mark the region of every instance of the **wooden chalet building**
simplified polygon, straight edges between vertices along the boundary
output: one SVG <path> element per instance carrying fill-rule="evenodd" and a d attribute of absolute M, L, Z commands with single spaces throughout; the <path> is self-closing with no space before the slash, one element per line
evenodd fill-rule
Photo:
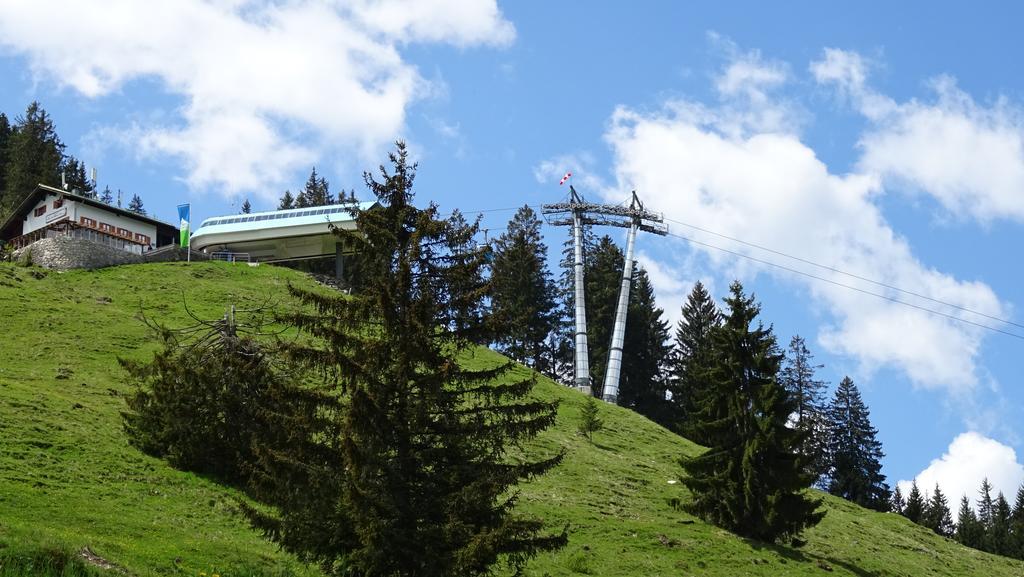
<path fill-rule="evenodd" d="M 0 226 L 0 240 L 19 249 L 41 239 L 62 236 L 95 242 L 137 254 L 142 254 L 177 242 L 180 230 L 173 225 L 117 207 L 106 204 L 94 198 L 40 184 L 34 190 Z"/>

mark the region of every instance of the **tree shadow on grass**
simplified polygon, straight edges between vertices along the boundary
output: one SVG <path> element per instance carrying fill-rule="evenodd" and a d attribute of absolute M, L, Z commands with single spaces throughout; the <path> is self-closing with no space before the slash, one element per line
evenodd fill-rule
<path fill-rule="evenodd" d="M 793 546 L 766 543 L 747 538 L 743 538 L 744 542 L 756 551 L 770 551 L 789 561 L 808 563 L 815 563 L 819 568 L 829 571 L 833 566 L 842 568 L 859 577 L 882 577 L 882 573 L 875 571 L 869 571 L 849 562 L 826 556 L 807 552 Z"/>

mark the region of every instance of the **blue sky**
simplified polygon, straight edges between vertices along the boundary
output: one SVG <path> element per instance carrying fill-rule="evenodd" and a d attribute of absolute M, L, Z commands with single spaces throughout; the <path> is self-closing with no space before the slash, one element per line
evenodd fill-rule
<path fill-rule="evenodd" d="M 489 0 L 360 0 L 326 3 L 243 0 L 86 3 L 54 0 L 11 0 L 0 9 L 0 109 L 14 117 L 36 98 L 51 113 L 70 152 L 99 170 L 100 185 L 139 194 L 158 217 L 173 221 L 177 203 L 192 202 L 195 219 L 235 212 L 245 197 L 258 209 L 272 209 L 284 188 L 298 189 L 314 164 L 336 188 L 363 190 L 361 172 L 380 163 L 392 140 L 406 138 L 420 162 L 418 197 L 467 212 L 557 201 L 565 194 L 557 179 L 571 169 L 576 187 L 591 199 L 619 202 L 634 188 L 651 208 L 681 222 L 791 254 L 927 297 L 912 296 L 761 251 L 672 222 L 671 231 L 968 320 L 1024 335 L 1024 329 L 970 313 L 966 309 L 1024 324 L 1018 246 L 1024 238 L 1024 78 L 1021 72 L 1020 8 L 1010 2 L 981 8 L 949 3 L 789 3 L 785 9 L 763 3 L 590 2 L 496 3 Z M 641 237 L 637 247 L 672 320 L 694 280 L 701 279 L 720 297 L 735 277 L 757 294 L 783 345 L 794 334 L 804 335 L 832 384 L 849 374 L 862 390 L 886 451 L 885 470 L 891 482 L 916 478 L 926 487 L 940 481 L 948 494 L 973 493 L 984 474 L 1009 494 L 1024 479 L 1020 363 L 1024 341 L 670 238 Z M 485 227 L 501 228 L 511 212 L 485 212 Z M 547 229 L 549 242 L 562 243 L 566 230 Z"/>

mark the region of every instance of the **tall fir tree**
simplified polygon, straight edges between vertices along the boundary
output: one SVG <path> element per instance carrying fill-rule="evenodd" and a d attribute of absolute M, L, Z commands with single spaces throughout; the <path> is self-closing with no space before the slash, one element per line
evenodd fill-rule
<path fill-rule="evenodd" d="M 906 505 L 903 515 L 911 521 L 920 524 L 923 519 L 926 505 L 915 479 L 912 483 L 910 492 L 908 493 Z"/>
<path fill-rule="evenodd" d="M 264 527 L 287 548 L 340 574 L 361 576 L 484 575 L 503 557 L 517 570 L 534 554 L 564 546 L 566 534 L 544 535 L 542 522 L 515 514 L 517 482 L 543 473 L 560 462 L 561 454 L 537 461 L 510 458 L 509 449 L 534 437 L 554 422 L 556 405 L 532 398 L 533 377 L 498 384 L 493 381 L 513 369 L 512 363 L 484 370 L 463 370 L 456 361 L 473 343 L 498 328 L 481 317 L 456 319 L 460 304 L 477 291 L 451 279 L 468 277 L 485 265 L 486 254 L 458 251 L 476 230 L 439 219 L 436 205 L 421 209 L 412 206 L 415 165 L 409 165 L 406 146 L 400 142 L 388 168 L 380 167 L 380 180 L 367 172 L 364 180 L 380 205 L 355 213 L 356 232 L 337 232 L 356 247 L 362 277 L 360 290 L 350 297 L 291 288 L 298 299 L 315 310 L 291 316 L 292 323 L 324 341 L 321 345 L 297 342 L 286 348 L 290 357 L 320 369 L 335 383 L 347 406 L 338 423 L 338 444 L 342 457 L 320 473 L 295 463 L 299 476 L 284 475 L 267 500 L 280 508 L 280 518 Z M 339 486 L 317 507 L 290 506 L 296 497 L 326 487 Z"/>
<path fill-rule="evenodd" d="M 17 118 L 8 142 L 4 180 L 3 205 L 0 209 L 5 215 L 16 207 L 40 184 L 59 187 L 61 182 L 60 174 L 64 158 L 64 145 L 59 138 L 52 119 L 38 102 L 31 102 L 24 115 Z"/>
<path fill-rule="evenodd" d="M 1011 528 L 1012 524 L 1011 517 L 1012 512 L 1009 504 L 1003 493 L 999 492 L 993 504 L 991 525 L 988 531 L 987 550 L 998 555 L 1009 556 L 1013 555 Z"/>
<path fill-rule="evenodd" d="M 941 490 L 940 486 L 936 483 L 934 491 L 926 506 L 923 518 L 923 525 L 931 529 L 936 533 L 942 536 L 949 537 L 954 535 L 954 527 L 947 499 Z"/>
<path fill-rule="evenodd" d="M 253 211 L 252 210 L 251 204 L 247 198 L 246 198 L 243 203 L 241 207 L 241 213 L 244 214 L 249 214 Z"/>
<path fill-rule="evenodd" d="M 816 371 L 824 366 L 813 362 L 813 356 L 806 346 L 805 340 L 797 334 L 790 341 L 780 373 L 780 382 L 793 397 L 796 404 L 793 420 L 794 426 L 799 430 L 806 433 L 806 440 L 799 450 L 808 457 L 809 471 L 817 480 L 827 473 L 829 466 L 828 430 L 826 412 L 825 390 L 827 383 L 816 378 Z"/>
<path fill-rule="evenodd" d="M 295 208 L 295 200 L 292 195 L 290 190 L 286 190 L 280 200 L 277 210 L 286 210 L 290 209 Z"/>
<path fill-rule="evenodd" d="M 1012 545 L 1013 557 L 1020 559 L 1024 559 L 1024 483 L 1017 490 L 1014 506 L 1011 513 L 1010 525 L 1011 524 Z"/>
<path fill-rule="evenodd" d="M 0 218 L 4 213 L 4 197 L 6 190 L 6 177 L 9 155 L 9 148 L 13 130 L 9 119 L 4 113 L 0 112 Z"/>
<path fill-rule="evenodd" d="M 141 215 L 146 215 L 146 211 L 143 205 L 143 202 L 141 198 L 138 194 L 133 194 L 131 199 L 127 208 L 128 211 Z"/>
<path fill-rule="evenodd" d="M 507 230 L 495 240 L 491 273 L 492 293 L 491 300 L 492 314 L 510 329 L 498 336 L 497 347 L 504 354 L 531 367 L 542 369 L 544 342 L 556 327 L 557 288 L 546 265 L 547 251 L 541 236 L 541 222 L 529 205 L 519 209 L 508 224 Z"/>
<path fill-rule="evenodd" d="M 603 236 L 598 240 L 596 245 L 587 257 L 585 265 L 586 306 L 589 362 L 592 394 L 600 399 L 603 395 L 603 387 L 619 292 L 625 259 L 623 253 L 609 236 Z"/>
<path fill-rule="evenodd" d="M 301 207 L 297 200 L 296 204 L 297 208 L 308 206 L 313 207 L 330 205 L 335 203 L 334 197 L 329 191 L 329 185 L 326 179 L 318 174 L 314 166 L 303 189 L 299 194 L 299 198 L 303 199 Z"/>
<path fill-rule="evenodd" d="M 899 486 L 896 486 L 892 493 L 889 509 L 892 512 L 900 515 L 904 514 L 906 503 Z"/>
<path fill-rule="evenodd" d="M 697 281 L 688 296 L 675 332 L 675 349 L 671 363 L 669 389 L 671 395 L 672 429 L 698 443 L 705 442 L 699 436 L 695 422 L 696 408 L 707 387 L 707 372 L 713 358 L 711 336 L 714 330 L 721 326 L 722 314 L 701 281 Z"/>
<path fill-rule="evenodd" d="M 704 519 L 738 534 L 769 542 L 798 535 L 802 530 L 819 522 L 825 514 L 819 508 L 821 501 L 808 496 L 805 491 L 813 480 L 806 470 L 806 458 L 795 450 L 803 440 L 804 434 L 788 426 L 787 422 L 794 409 L 794 402 L 776 380 L 782 357 L 771 329 L 755 322 L 760 310 L 753 297 L 746 297 L 739 282 L 731 284 L 723 326 L 711 332 L 715 359 L 708 373 L 708 389 L 702 397 L 697 416 L 697 429 L 711 448 L 697 457 L 681 459 L 685 474 L 683 481 L 694 496 L 688 510 Z"/>
<path fill-rule="evenodd" d="M 967 496 L 963 495 L 961 499 L 956 525 L 955 538 L 958 542 L 968 547 L 979 549 L 983 546 L 984 538 L 984 530 L 973 509 Z"/>
<path fill-rule="evenodd" d="M 113 194 L 108 184 L 100 194 L 99 197 L 100 202 L 102 202 L 108 205 L 112 205 L 114 203 L 114 199 Z"/>
<path fill-rule="evenodd" d="M 828 427 L 830 465 L 829 469 L 827 490 L 832 494 L 842 497 L 862 506 L 882 511 L 887 510 L 890 493 L 881 470 L 881 460 L 884 455 L 880 442 L 876 439 L 877 431 L 870 423 L 868 410 L 862 400 L 858 388 L 848 376 L 838 384 L 833 398 L 826 411 Z"/>
<path fill-rule="evenodd" d="M 994 500 L 992 496 L 992 490 L 993 488 L 987 477 L 983 479 L 979 492 L 979 496 L 977 501 L 978 519 L 984 530 L 986 537 L 991 530 L 993 521 Z"/>
<path fill-rule="evenodd" d="M 86 170 L 85 163 L 79 161 L 72 156 L 67 156 L 62 163 L 62 171 L 68 191 L 76 192 L 90 198 L 95 198 L 95 187 L 88 175 Z"/>
<path fill-rule="evenodd" d="M 620 376 L 618 404 L 629 408 L 666 427 L 671 424 L 671 406 L 666 398 L 667 384 L 666 372 L 672 349 L 669 343 L 669 324 L 663 317 L 664 311 L 657 306 L 653 287 L 645 270 L 638 263 L 634 268 L 624 338 L 624 346 Z"/>

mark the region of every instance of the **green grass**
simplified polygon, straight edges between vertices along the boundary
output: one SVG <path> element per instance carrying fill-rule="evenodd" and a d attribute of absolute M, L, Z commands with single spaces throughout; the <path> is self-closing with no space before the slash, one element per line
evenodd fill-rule
<path fill-rule="evenodd" d="M 126 387 L 116 357 L 144 359 L 158 346 L 138 317 L 140 312 L 173 326 L 188 324 L 182 298 L 197 315 L 207 318 L 221 315 L 231 302 L 247 307 L 270 299 L 283 302 L 286 281 L 309 285 L 307 277 L 285 269 L 214 263 L 170 263 L 57 273 L 0 264 L 0 539 L 0 577 L 31 575 L 129 574 L 134 575 L 317 575 L 252 532 L 234 504 L 238 493 L 203 478 L 175 470 L 129 446 L 119 419 Z M 891 514 L 869 512 L 838 499 L 826 497 L 827 517 L 805 536 L 808 542 L 802 549 L 768 546 L 736 537 L 679 511 L 689 496 L 678 482 L 678 456 L 697 452 L 699 447 L 626 410 L 601 404 L 604 427 L 590 443 L 576 432 L 583 396 L 541 378 L 537 395 L 561 400 L 559 423 L 526 450 L 547 452 L 566 449 L 566 461 L 549 474 L 521 488 L 521 511 L 545 518 L 553 527 L 570 526 L 570 544 L 565 550 L 538 558 L 527 568 L 527 575 L 772 575 L 833 575 L 979 576 L 1022 575 L 1024 563 L 969 550 Z M 500 356 L 481 348 L 465 363 L 484 367 L 501 361 Z M 80 557 L 85 548 L 115 568 L 101 570 Z"/>

